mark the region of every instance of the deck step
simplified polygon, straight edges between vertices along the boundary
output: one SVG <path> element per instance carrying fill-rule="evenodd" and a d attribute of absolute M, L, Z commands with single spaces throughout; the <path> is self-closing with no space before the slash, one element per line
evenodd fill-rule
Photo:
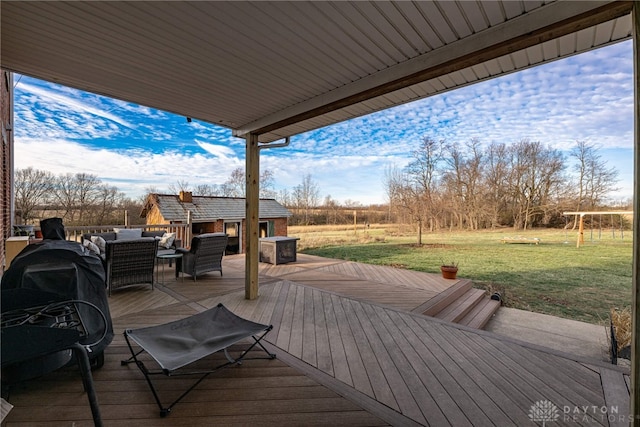
<path fill-rule="evenodd" d="M 423 304 L 411 311 L 419 313 L 429 316 L 434 317 L 452 303 L 462 296 L 473 287 L 473 281 L 466 279 L 461 279 L 456 283 L 445 291 L 440 293 Z"/>
<path fill-rule="evenodd" d="M 471 310 L 457 323 L 478 329 L 483 329 L 484 327 L 492 317 L 501 305 L 501 301 L 492 299 L 488 296 L 485 295 L 472 310 Z"/>
<path fill-rule="evenodd" d="M 434 317 L 447 321 L 457 323 L 468 314 L 471 310 L 475 308 L 482 299 L 486 297 L 486 292 L 483 290 L 475 288 L 471 288 L 466 292 L 435 315 Z"/>
<path fill-rule="evenodd" d="M 462 324 L 477 329 L 482 329 L 496 312 L 501 305 L 501 301 L 492 299 L 488 296 L 484 290 L 473 288 L 473 281 L 466 279 L 461 279 L 448 289 L 411 311 L 451 322 Z"/>

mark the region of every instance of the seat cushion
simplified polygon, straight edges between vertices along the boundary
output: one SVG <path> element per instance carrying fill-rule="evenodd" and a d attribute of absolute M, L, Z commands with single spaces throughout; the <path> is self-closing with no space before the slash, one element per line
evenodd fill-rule
<path fill-rule="evenodd" d="M 158 243 L 159 247 L 163 248 L 168 249 L 172 247 L 176 236 L 176 233 L 164 233 L 162 237 L 160 239 Z"/>
<path fill-rule="evenodd" d="M 157 256 L 165 255 L 169 255 L 173 254 L 178 253 L 176 250 L 172 249 L 159 249 L 157 252 Z"/>
<path fill-rule="evenodd" d="M 101 254 L 100 249 L 96 244 L 89 240 L 84 240 L 82 244 L 85 247 L 94 254 L 99 255 Z"/>
<path fill-rule="evenodd" d="M 142 229 L 139 228 L 129 229 L 114 228 L 114 232 L 116 233 L 116 240 L 129 240 L 138 239 L 142 237 Z"/>

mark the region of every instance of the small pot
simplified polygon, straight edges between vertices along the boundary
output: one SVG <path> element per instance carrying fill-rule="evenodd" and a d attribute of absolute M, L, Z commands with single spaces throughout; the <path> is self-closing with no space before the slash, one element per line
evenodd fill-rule
<path fill-rule="evenodd" d="M 451 266 L 446 266 L 444 265 L 440 267 L 442 275 L 443 278 L 448 279 L 456 279 L 458 268 L 459 267 Z"/>

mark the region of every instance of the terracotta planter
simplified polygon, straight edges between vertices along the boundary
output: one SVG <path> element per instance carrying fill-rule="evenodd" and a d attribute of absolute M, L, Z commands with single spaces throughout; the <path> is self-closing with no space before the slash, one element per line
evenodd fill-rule
<path fill-rule="evenodd" d="M 442 277 L 446 279 L 456 279 L 458 268 L 459 267 L 451 266 L 441 266 L 440 268 L 442 273 Z"/>

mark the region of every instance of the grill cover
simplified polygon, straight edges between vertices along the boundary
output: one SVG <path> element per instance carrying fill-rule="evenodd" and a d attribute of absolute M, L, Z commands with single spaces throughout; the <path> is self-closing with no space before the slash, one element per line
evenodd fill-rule
<path fill-rule="evenodd" d="M 93 357 L 100 355 L 113 339 L 113 330 L 106 292 L 104 268 L 101 259 L 87 250 L 79 243 L 62 240 L 45 240 L 40 243 L 28 245 L 13 260 L 10 267 L 3 275 L 0 285 L 4 295 L 10 296 L 11 292 L 3 292 L 12 289 L 30 289 L 47 292 L 56 296 L 55 300 L 82 300 L 97 306 L 103 313 L 107 321 L 106 335 L 101 339 L 105 331 L 104 319 L 92 308 L 84 304 L 78 304 L 77 308 L 85 330 L 85 336 L 81 339 L 80 344 L 96 344 L 91 347 Z M 4 312 L 8 307 L 27 306 L 30 301 L 7 301 L 3 297 L 2 306 Z M 34 306 L 42 305 L 42 301 L 33 301 Z"/>

